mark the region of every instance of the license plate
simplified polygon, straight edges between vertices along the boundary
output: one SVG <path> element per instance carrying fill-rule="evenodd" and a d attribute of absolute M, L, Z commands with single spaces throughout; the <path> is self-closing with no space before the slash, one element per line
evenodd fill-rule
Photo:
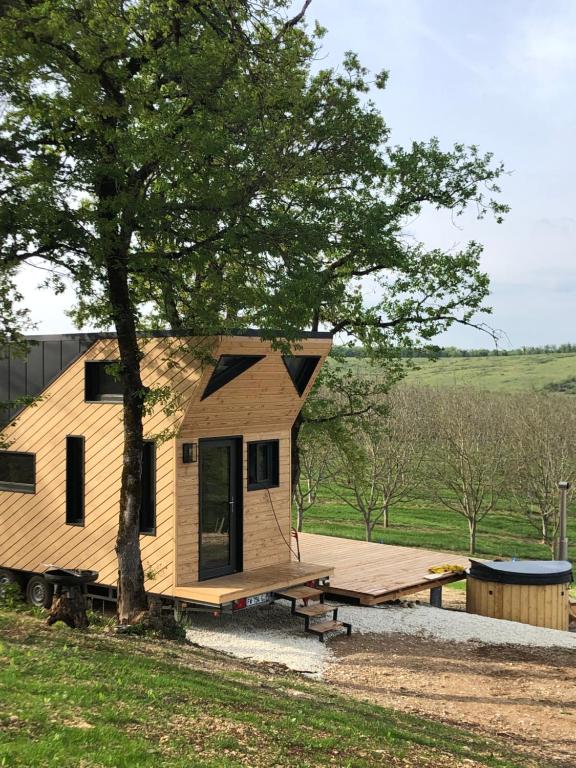
<path fill-rule="evenodd" d="M 246 598 L 246 607 L 251 607 L 271 602 L 273 596 L 271 592 L 268 592 Z"/>

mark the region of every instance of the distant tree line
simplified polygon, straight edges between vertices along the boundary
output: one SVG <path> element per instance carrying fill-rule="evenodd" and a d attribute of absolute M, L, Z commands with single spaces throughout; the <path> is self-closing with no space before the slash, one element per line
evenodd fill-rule
<path fill-rule="evenodd" d="M 404 359 L 421 358 L 454 358 L 508 356 L 514 356 L 543 354 L 576 353 L 576 343 L 565 343 L 560 345 L 526 346 L 511 350 L 492 348 L 462 349 L 455 347 L 444 347 L 406 348 L 398 351 L 399 356 Z M 346 358 L 362 358 L 366 356 L 364 348 L 360 346 L 343 346 L 335 346 L 335 355 Z"/>

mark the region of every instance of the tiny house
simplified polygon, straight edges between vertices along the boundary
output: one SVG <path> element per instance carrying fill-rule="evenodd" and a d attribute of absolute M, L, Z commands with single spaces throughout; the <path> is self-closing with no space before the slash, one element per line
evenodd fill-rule
<path fill-rule="evenodd" d="M 162 393 L 164 398 L 146 415 L 140 517 L 140 545 L 148 593 L 169 601 L 217 610 L 268 602 L 277 590 L 328 580 L 332 568 L 296 561 L 291 552 L 291 428 L 331 347 L 328 334 L 309 334 L 286 355 L 254 332 L 209 339 L 155 332 L 141 339 L 143 384 Z M 42 574 L 47 565 L 96 570 L 100 575 L 92 594 L 113 601 L 117 582 L 116 540 L 123 447 L 122 394 L 112 366 L 118 358 L 117 340 L 109 334 L 31 337 L 31 348 L 25 360 L 5 352 L 0 362 L 0 402 L 9 402 L 26 395 L 37 399 L 18 411 L 5 409 L 0 452 L 0 579 L 21 581 L 31 602 L 41 603 L 46 597 Z"/>

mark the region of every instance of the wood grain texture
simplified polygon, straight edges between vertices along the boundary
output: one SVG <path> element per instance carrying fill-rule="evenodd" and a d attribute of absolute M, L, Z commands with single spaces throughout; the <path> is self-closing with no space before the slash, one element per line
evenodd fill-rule
<path fill-rule="evenodd" d="M 267 343 L 254 338 L 223 338 L 213 352 L 214 357 L 225 354 L 266 355 L 259 362 L 204 400 L 202 395 L 214 368 L 207 366 L 190 401 L 178 436 L 176 454 L 180 457 L 182 442 L 198 442 L 201 438 L 242 436 L 243 441 L 243 570 L 248 571 L 291 561 L 291 496 L 290 429 L 331 347 L 328 340 L 304 340 L 295 354 L 318 355 L 321 361 L 303 396 L 299 397 L 282 360 L 281 353 Z M 184 586 L 198 581 L 198 464 L 183 464 L 178 460 L 176 470 L 177 477 L 176 526 L 176 586 Z M 280 483 L 276 489 L 247 491 L 247 443 L 252 441 L 279 439 Z"/>
<path fill-rule="evenodd" d="M 174 588 L 174 596 L 184 600 L 207 603 L 213 605 L 220 605 L 241 598 L 292 586 L 316 579 L 329 577 L 333 570 L 329 567 L 308 563 L 291 562 L 273 565 L 191 584 L 187 586 L 178 587 Z"/>
<path fill-rule="evenodd" d="M 372 605 L 396 599 L 399 597 L 462 579 L 461 575 L 448 574 L 430 579 L 429 568 L 445 564 L 469 566 L 469 559 L 454 553 L 429 551 L 424 549 L 387 545 L 320 535 L 302 533 L 298 535 L 302 559 L 306 561 L 334 565 L 334 573 L 326 590 L 328 593 L 358 598 L 361 604 Z"/>
<path fill-rule="evenodd" d="M 65 567 L 89 568 L 98 570 L 100 583 L 115 585 L 117 580 L 117 563 L 114 549 L 117 529 L 123 441 L 122 409 L 120 404 L 84 402 L 84 363 L 91 360 L 116 360 L 118 355 L 116 341 L 101 340 L 96 343 L 45 390 L 38 405 L 27 408 L 3 433 L 12 450 L 27 450 L 35 453 L 37 471 L 35 495 L 0 492 L 0 563 L 6 567 L 30 571 L 42 571 L 48 562 Z M 145 437 L 152 439 L 165 430 L 177 430 L 188 398 L 200 375 L 199 365 L 186 348 L 187 340 L 153 339 L 142 342 L 143 357 L 142 372 L 144 384 L 153 388 L 169 387 L 176 397 L 182 397 L 181 407 L 168 417 L 158 405 L 144 421 Z M 147 579 L 146 588 L 158 592 L 170 592 L 174 581 L 174 438 L 157 444 L 156 502 L 157 532 L 155 536 L 141 535 L 143 567 L 151 578 Z M 68 434 L 83 435 L 85 439 L 85 519 L 83 527 L 65 525 L 65 439 Z"/>
<path fill-rule="evenodd" d="M 157 445 L 157 535 L 141 535 L 142 561 L 148 577 L 145 588 L 157 594 L 172 594 L 175 586 L 193 583 L 198 579 L 198 465 L 181 463 L 181 445 L 204 437 L 243 436 L 244 531 L 244 571 L 290 564 L 290 429 L 315 378 L 301 398 L 295 390 L 279 353 L 257 338 L 229 337 L 207 339 L 165 338 L 142 340 L 142 377 L 146 386 L 165 389 L 175 395 L 170 415 L 157 405 L 144 421 L 146 439 L 163 438 Z M 123 446 L 122 405 L 84 402 L 84 363 L 93 360 L 117 360 L 118 353 L 116 340 L 100 339 L 47 387 L 37 405 L 27 408 L 2 433 L 12 450 L 35 452 L 37 471 L 35 495 L 0 491 L 0 566 L 29 571 L 42 571 L 46 564 L 99 570 L 99 583 L 115 585 L 117 580 L 116 539 Z M 82 527 L 65 525 L 65 437 L 72 434 L 85 436 L 85 522 Z M 247 491 L 247 442 L 266 439 L 280 440 L 280 487 L 264 491 Z M 200 397 L 213 370 L 211 365 L 198 362 L 198 347 L 210 350 L 215 360 L 222 354 L 259 354 L 267 357 L 204 401 Z M 319 355 L 323 360 L 330 350 L 330 340 L 305 340 L 295 354 Z"/>
<path fill-rule="evenodd" d="M 468 576 L 467 587 L 467 611 L 475 614 L 513 621 L 560 630 L 569 630 L 569 584 L 543 585 L 516 585 L 485 581 Z"/>

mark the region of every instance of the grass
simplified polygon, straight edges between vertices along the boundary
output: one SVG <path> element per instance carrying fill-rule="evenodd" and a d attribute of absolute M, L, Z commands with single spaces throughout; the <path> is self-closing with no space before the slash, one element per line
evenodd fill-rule
<path fill-rule="evenodd" d="M 332 766 L 360 768 L 379 765 L 453 768 L 466 765 L 514 768 L 542 765 L 510 751 L 503 741 L 478 738 L 460 729 L 345 698 L 323 684 L 305 681 L 298 676 L 269 668 L 266 672 L 218 654 L 172 643 L 75 631 L 59 626 L 49 629 L 38 618 L 21 612 L 1 612 L 0 617 L 0 766 L 12 768 L 156 768 L 263 766 Z"/>
<path fill-rule="evenodd" d="M 387 529 L 379 525 L 374 530 L 373 541 L 383 543 L 457 552 L 468 554 L 468 529 L 466 520 L 455 512 L 440 507 L 424 496 L 416 500 L 399 504 L 392 509 L 390 516 L 391 526 Z M 476 554 L 480 557 L 492 558 L 496 557 L 534 559 L 551 559 L 550 549 L 539 542 L 537 532 L 520 513 L 504 509 L 500 509 L 488 515 L 479 525 Z M 328 488 L 319 499 L 318 503 L 305 514 L 304 532 L 358 539 L 365 539 L 365 532 L 361 517 L 345 503 L 334 497 Z M 576 560 L 576 509 L 570 509 L 568 534 L 571 558 Z"/>
<path fill-rule="evenodd" d="M 538 391 L 567 382 L 573 377 L 576 369 L 576 353 L 563 353 L 464 358 L 442 358 L 436 361 L 417 360 L 417 370 L 409 370 L 406 381 L 411 384 L 438 386 L 464 385 L 485 390 L 499 392 Z M 377 374 L 377 369 L 369 365 L 362 359 L 350 359 L 350 365 L 369 374 Z M 570 392 L 574 390 L 566 385 L 566 391 Z"/>

